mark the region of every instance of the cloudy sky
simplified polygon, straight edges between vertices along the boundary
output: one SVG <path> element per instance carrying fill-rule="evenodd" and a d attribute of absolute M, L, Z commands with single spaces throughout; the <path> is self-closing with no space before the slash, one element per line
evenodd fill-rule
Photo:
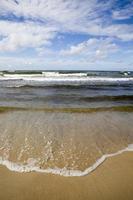
<path fill-rule="evenodd" d="M 0 0 L 0 70 L 9 69 L 9 70 L 20 69 L 77 69 L 96 70 L 94 69 L 103 70 L 133 70 L 133 0 Z"/>

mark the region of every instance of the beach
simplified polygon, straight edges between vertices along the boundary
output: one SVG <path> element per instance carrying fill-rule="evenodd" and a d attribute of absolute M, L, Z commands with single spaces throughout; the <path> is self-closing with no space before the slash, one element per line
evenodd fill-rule
<path fill-rule="evenodd" d="M 133 0 L 36 0 L 0 0 L 0 200 L 133 200 Z"/>
<path fill-rule="evenodd" d="M 131 73 L 128 78 L 118 72 L 79 72 L 75 73 L 71 72 L 43 72 L 39 74 L 24 74 L 21 72 L 18 74 L 12 74 L 5 73 L 0 78 L 0 199 L 5 200 L 52 200 L 84 200 L 88 199 L 101 200 L 107 199 L 112 200 L 116 199 L 127 200 L 133 199 L 133 191 L 132 187 L 133 181 L 133 173 L 132 169 L 133 163 L 133 86 L 133 74 Z"/>
<path fill-rule="evenodd" d="M 66 177 L 55 175 L 40 173 L 33 172 L 27 173 L 18 173 L 10 171 L 4 166 L 0 166 L 0 199 L 5 200 L 45 200 L 43 199 L 51 200 L 49 199 L 56 200 L 84 200 L 88 199 L 95 200 L 107 200 L 105 199 L 112 200 L 116 199 L 127 200 L 132 200 L 133 196 L 133 189 L 132 185 L 133 181 L 133 172 L 132 168 L 133 164 L 133 152 L 126 152 L 122 154 L 114 157 L 109 158 L 93 172 L 86 176 L 78 177 Z"/>

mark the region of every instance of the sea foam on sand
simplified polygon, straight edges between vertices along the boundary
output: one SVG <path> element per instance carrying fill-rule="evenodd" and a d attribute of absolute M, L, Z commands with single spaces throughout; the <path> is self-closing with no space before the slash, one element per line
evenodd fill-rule
<path fill-rule="evenodd" d="M 69 170 L 66 168 L 61 168 L 63 169 L 57 168 L 53 168 L 41 169 L 40 167 L 34 166 L 35 162 L 35 160 L 34 159 L 30 159 L 30 162 L 28 164 L 24 165 L 15 163 L 8 160 L 5 160 L 0 157 L 0 164 L 6 166 L 9 170 L 17 172 L 35 172 L 48 173 L 55 174 L 67 177 L 74 177 L 83 176 L 87 175 L 93 171 L 107 159 L 107 158 L 115 156 L 123 153 L 124 152 L 129 151 L 133 151 L 133 144 L 129 144 L 127 148 L 120 150 L 119 151 L 115 153 L 107 154 L 104 155 L 95 162 L 94 164 L 83 171 L 77 170 Z"/>

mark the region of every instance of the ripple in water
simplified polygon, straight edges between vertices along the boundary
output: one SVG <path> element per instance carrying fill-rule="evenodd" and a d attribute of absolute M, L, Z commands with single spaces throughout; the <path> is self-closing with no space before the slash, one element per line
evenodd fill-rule
<path fill-rule="evenodd" d="M 65 113 L 51 112 L 53 113 L 36 111 L 15 111 L 11 112 L 0 113 L 0 162 L 6 165 L 10 165 L 12 169 L 18 169 L 18 171 L 33 171 L 31 170 L 46 172 L 51 172 L 70 175 L 75 174 L 85 175 L 102 162 L 103 162 L 106 157 L 110 157 L 107 154 L 115 155 L 115 153 L 122 149 L 126 148 L 129 144 L 133 143 L 133 131 L 132 127 L 133 117 L 133 113 L 123 112 L 107 112 L 85 113 Z"/>

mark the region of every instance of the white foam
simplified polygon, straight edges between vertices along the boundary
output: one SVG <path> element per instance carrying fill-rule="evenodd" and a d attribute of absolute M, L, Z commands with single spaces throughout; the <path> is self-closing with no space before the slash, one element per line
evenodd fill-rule
<path fill-rule="evenodd" d="M 86 77 L 87 75 L 87 73 L 68 73 L 64 74 L 66 73 L 52 72 L 42 72 L 42 75 L 46 77 Z"/>
<path fill-rule="evenodd" d="M 85 73 L 75 73 L 61 74 L 57 72 L 45 72 L 41 74 L 5 74 L 4 76 L 0 77 L 0 80 L 17 80 L 34 81 L 44 81 L 48 82 L 59 81 L 99 81 L 101 82 L 106 81 L 111 82 L 122 81 L 126 82 L 129 81 L 133 81 L 133 77 L 118 77 L 120 78 L 114 77 L 96 77 L 94 76 L 90 77 Z"/>
<path fill-rule="evenodd" d="M 104 155 L 95 162 L 94 164 L 83 171 L 77 170 L 69 170 L 66 168 L 61 168 L 63 169 L 57 168 L 52 168 L 42 169 L 39 167 L 33 165 L 37 162 L 28 162 L 28 164 L 26 165 L 19 164 L 11 162 L 12 161 L 2 159 L 2 157 L 0 157 L 0 164 L 6 166 L 9 170 L 17 172 L 34 172 L 32 171 L 43 173 L 48 173 L 55 174 L 67 177 L 74 177 L 83 176 L 87 175 L 93 171 L 107 159 L 107 158 L 115 156 L 123 153 L 124 152 L 129 151 L 133 151 L 133 144 L 131 144 L 126 148 L 121 150 L 115 153 L 109 154 Z"/>
<path fill-rule="evenodd" d="M 74 76 L 70 77 L 56 76 L 58 77 L 51 76 L 53 77 L 49 76 L 45 77 L 40 75 L 40 76 L 23 75 L 7 75 L 3 77 L 0 77 L 0 80 L 19 80 L 28 81 L 45 82 L 50 83 L 55 82 L 59 82 L 63 83 L 68 82 L 74 83 L 75 82 L 90 82 L 88 81 L 95 82 L 124 82 L 133 81 L 133 77 L 132 77 L 126 78 L 128 77 L 123 78 L 119 78 L 103 77 L 86 77 L 88 76 L 84 77 L 80 76 L 78 77 Z"/>

